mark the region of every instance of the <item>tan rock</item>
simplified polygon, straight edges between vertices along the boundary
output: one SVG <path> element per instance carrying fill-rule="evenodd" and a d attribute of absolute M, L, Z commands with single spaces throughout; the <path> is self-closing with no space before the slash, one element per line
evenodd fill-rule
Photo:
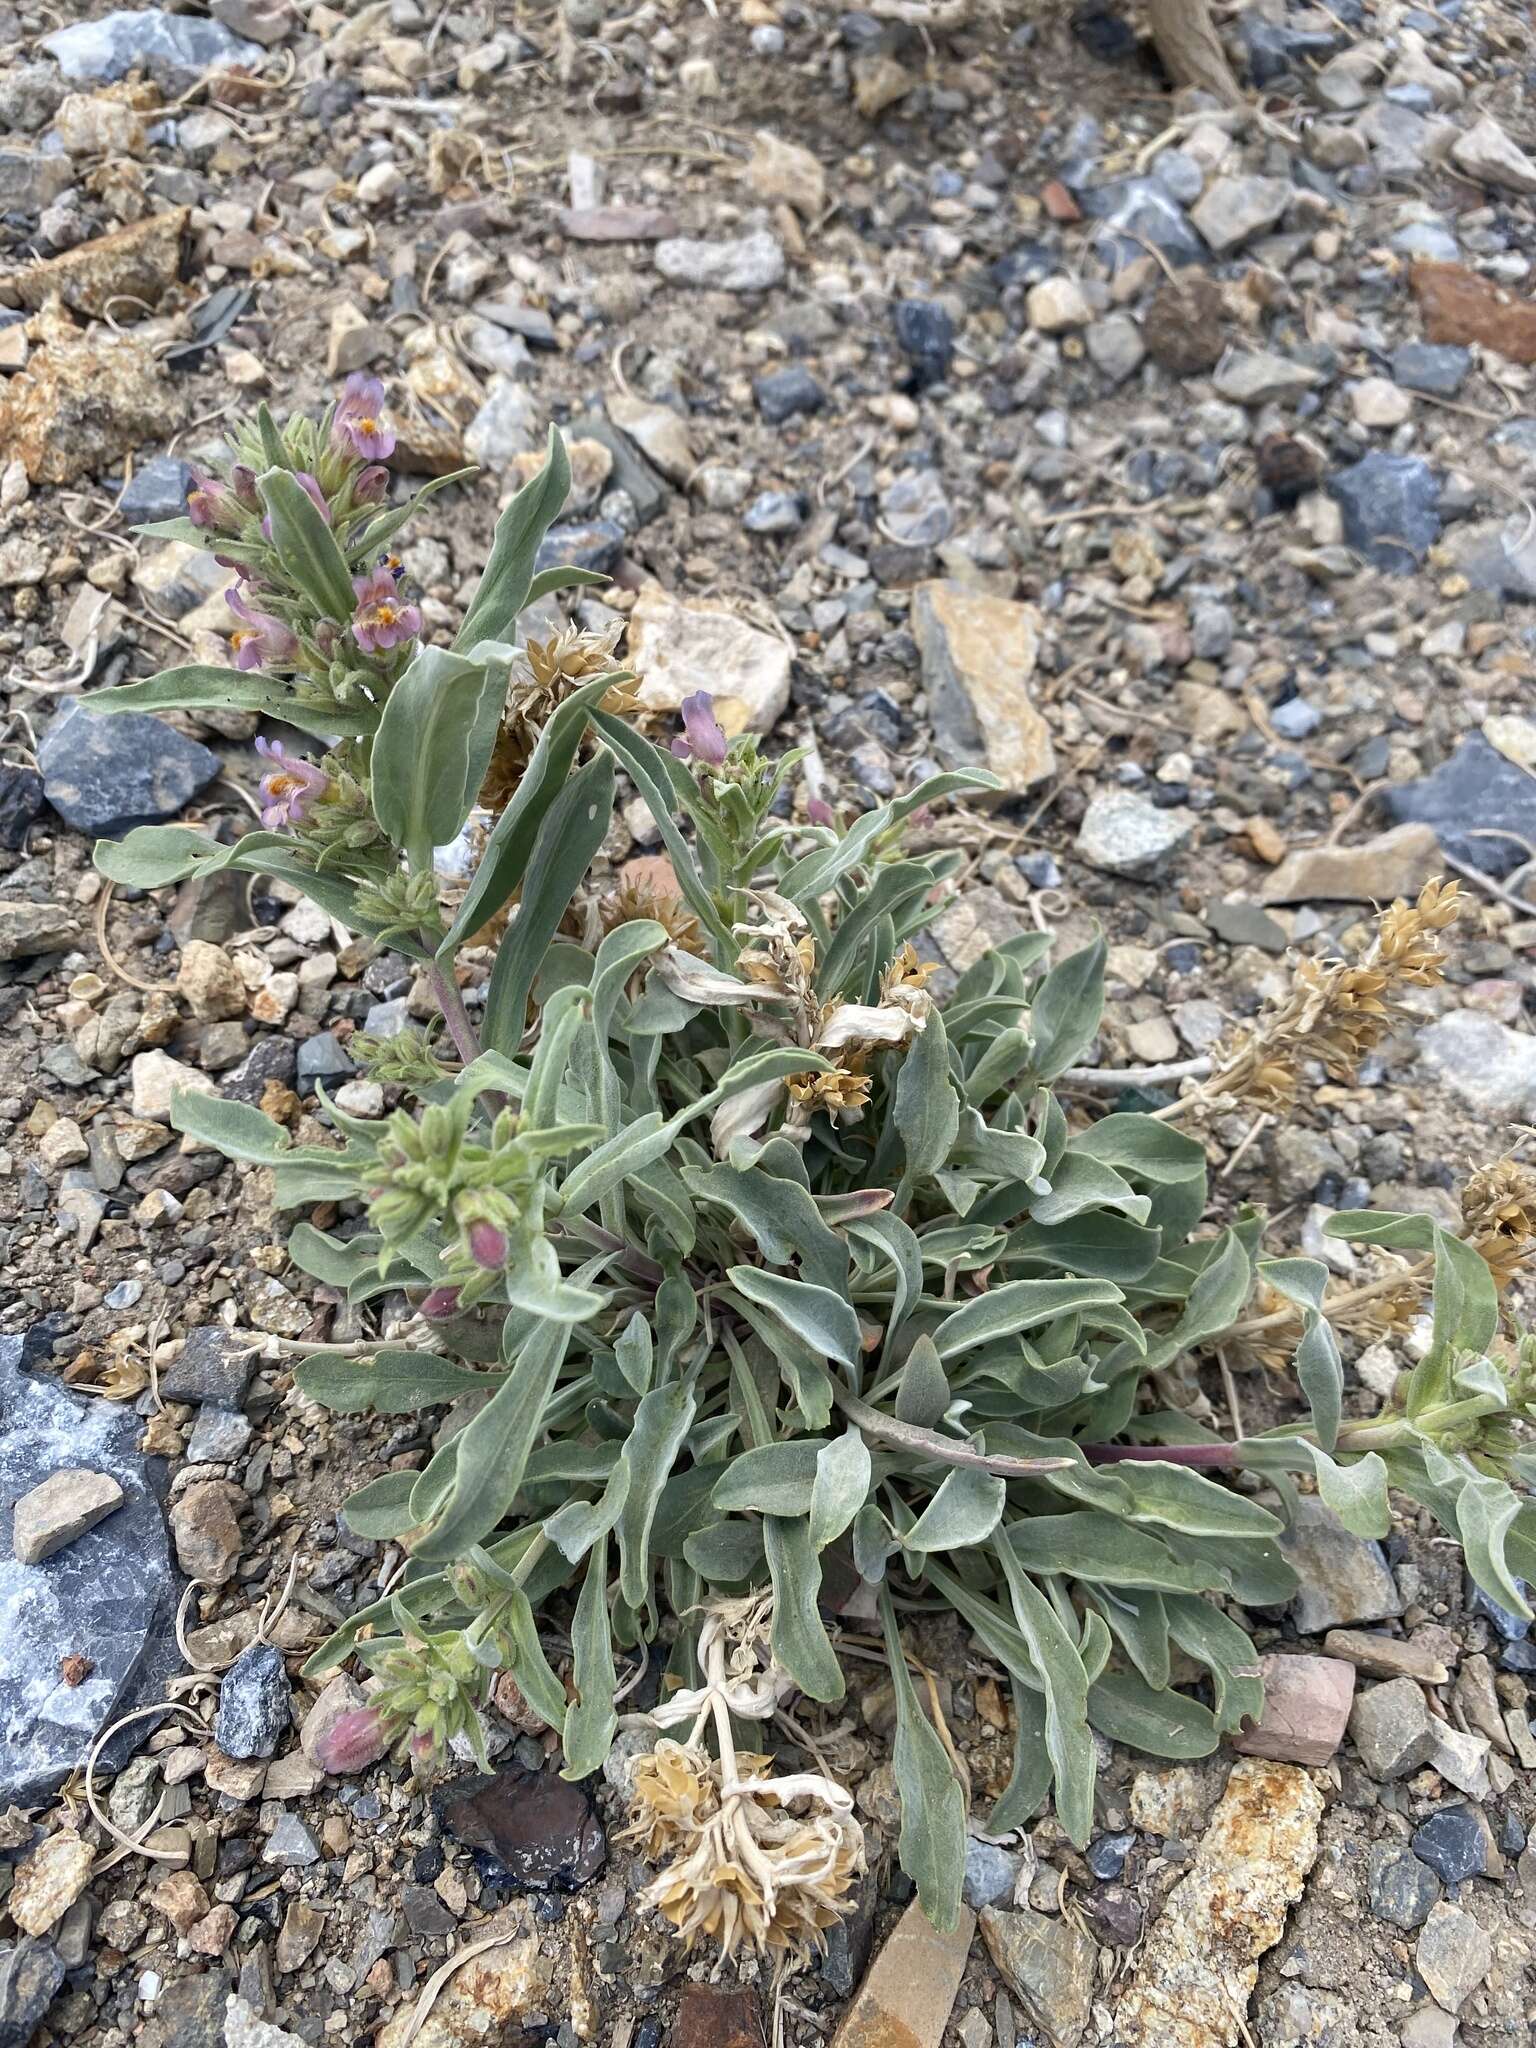
<path fill-rule="evenodd" d="M 906 97 L 918 82 L 915 75 L 893 57 L 877 52 L 866 52 L 855 57 L 851 67 L 854 84 L 854 102 L 862 119 L 873 122 L 885 110 Z"/>
<path fill-rule="evenodd" d="M 141 317 L 132 300 L 154 308 L 177 281 L 182 263 L 191 210 L 183 206 L 129 225 L 17 270 L 9 281 L 22 306 L 35 311 L 56 294 L 70 310 L 100 320 L 115 299 L 124 303 L 110 308 L 123 321 Z"/>
<path fill-rule="evenodd" d="M 687 483 L 697 465 L 697 460 L 689 439 L 686 423 L 671 407 L 646 401 L 633 395 L 617 394 L 608 400 L 606 408 L 609 419 L 635 443 L 662 474 L 677 484 Z"/>
<path fill-rule="evenodd" d="M 952 1934 L 937 1931 L 914 1900 L 896 1924 L 843 2017 L 833 2048 L 938 2048 L 957 1995 L 975 1926 L 975 1914 L 962 1906 L 958 1926 Z"/>
<path fill-rule="evenodd" d="M 715 716 L 729 737 L 745 731 L 768 733 L 788 705 L 791 651 L 777 636 L 752 625 L 721 604 L 675 599 L 658 585 L 647 585 L 641 592 L 630 615 L 628 663 L 640 675 L 639 701 L 652 712 L 676 713 L 684 698 L 702 690 L 713 694 Z"/>
<path fill-rule="evenodd" d="M 169 1120 L 173 1096 L 180 1090 L 216 1095 L 217 1085 L 212 1078 L 157 1049 L 136 1054 L 130 1066 L 132 1115 L 137 1120 Z"/>
<path fill-rule="evenodd" d="M 1450 1675 L 1446 1663 L 1430 1649 L 1415 1642 L 1370 1631 L 1340 1628 L 1329 1631 L 1324 1637 L 1323 1648 L 1329 1657 L 1346 1660 L 1368 1676 L 1384 1679 L 1407 1677 L 1425 1684 L 1436 1685 L 1444 1683 Z"/>
<path fill-rule="evenodd" d="M 122 453 L 148 439 L 160 443 L 182 422 L 185 402 L 145 342 L 128 334 L 118 335 L 99 329 L 83 334 L 59 308 L 40 312 L 27 327 L 33 351 L 23 372 L 0 382 L 0 446 L 18 457 L 32 483 L 62 483 L 100 472 Z"/>
<path fill-rule="evenodd" d="M 176 986 L 195 1018 L 201 1021 L 213 1021 L 243 1017 L 246 1010 L 246 987 L 235 962 L 221 947 L 208 941 L 192 939 L 182 947 Z"/>
<path fill-rule="evenodd" d="M 404 2005 L 396 2011 L 378 2037 L 377 2048 L 463 2048 L 483 2048 L 483 2044 L 516 2031 L 509 2023 L 544 2004 L 553 1973 L 553 1962 L 542 1955 L 528 1908 L 522 1902 L 479 1923 L 474 1930 L 477 1942 L 503 1934 L 509 1939 L 457 1970 L 420 2028 L 413 2033 L 415 2004 Z"/>
<path fill-rule="evenodd" d="M 1060 276 L 1044 280 L 1031 288 L 1026 299 L 1026 311 L 1030 325 L 1041 333 L 1054 334 L 1088 326 L 1092 319 L 1092 310 L 1080 285 L 1072 277 Z"/>
<path fill-rule="evenodd" d="M 1284 1763 L 1247 1759 L 1236 1764 L 1188 1875 L 1174 1889 L 1143 1947 L 1131 1983 L 1115 2008 L 1116 2037 L 1122 2048 L 1234 2048 L 1261 1957 L 1283 1933 L 1287 1909 L 1296 1901 L 1317 1854 L 1324 1797 L 1303 1769 Z"/>
<path fill-rule="evenodd" d="M 1399 898 L 1415 898 L 1425 882 L 1441 870 L 1443 863 L 1435 830 L 1426 824 L 1406 823 L 1357 846 L 1320 846 L 1294 851 L 1261 883 L 1258 900 L 1267 905 L 1314 901 L 1343 901 L 1386 905 Z"/>
<path fill-rule="evenodd" d="M 594 507 L 611 474 L 613 463 L 612 452 L 602 443 L 592 438 L 578 437 L 567 441 L 566 450 L 571 472 L 571 481 L 566 510 L 571 515 L 589 511 Z M 530 481 L 543 467 L 546 452 L 541 448 L 512 455 L 510 466 L 514 485 L 519 487 Z"/>
<path fill-rule="evenodd" d="M 63 1829 L 46 1838 L 18 1867 L 6 1901 L 7 1912 L 24 1934 L 38 1936 L 46 1934 L 85 1890 L 94 1860 L 95 1850 L 73 1830 Z"/>
<path fill-rule="evenodd" d="M 912 597 L 912 629 L 921 654 L 924 684 L 939 757 L 956 767 L 984 767 L 998 776 L 1004 785 L 996 800 L 1028 791 L 1056 772 L 1050 728 L 1028 692 L 1039 650 L 1039 616 L 1029 605 L 971 590 L 953 581 L 931 581 L 918 585 Z"/>
<path fill-rule="evenodd" d="M 194 1872 L 189 1869 L 170 1872 L 151 1887 L 148 1894 L 149 1903 L 165 1916 L 178 1934 L 184 1935 L 210 1911 L 208 1894 Z"/>
<path fill-rule="evenodd" d="M 12 1544 L 16 1559 L 26 1565 L 37 1564 L 56 1554 L 112 1514 L 125 1501 L 122 1486 L 111 1475 L 84 1468 L 70 1468 L 55 1472 L 21 1498 L 15 1506 Z"/>
<path fill-rule="evenodd" d="M 753 154 L 746 167 L 745 178 L 755 197 L 769 204 L 786 203 L 807 220 L 815 219 L 825 207 L 827 186 L 824 168 L 812 152 L 765 129 L 755 133 Z"/>
<path fill-rule="evenodd" d="M 1262 1719 L 1233 1739 L 1233 1747 L 1242 1754 L 1315 1766 L 1329 1762 L 1343 1740 L 1354 1695 L 1355 1670 L 1347 1661 L 1316 1655 L 1265 1655 L 1258 1660 L 1265 1695 Z"/>
<path fill-rule="evenodd" d="M 179 1563 L 186 1575 L 216 1586 L 226 1584 L 234 1574 L 242 1551 L 237 1509 L 244 1496 L 231 1482 L 210 1480 L 194 1483 L 176 1501 L 169 1515 Z"/>
<path fill-rule="evenodd" d="M 107 94 L 71 93 L 64 99 L 54 116 L 53 128 L 69 157 L 101 154 L 117 157 L 142 155 L 145 145 L 144 125 L 136 109 L 124 99 Z"/>

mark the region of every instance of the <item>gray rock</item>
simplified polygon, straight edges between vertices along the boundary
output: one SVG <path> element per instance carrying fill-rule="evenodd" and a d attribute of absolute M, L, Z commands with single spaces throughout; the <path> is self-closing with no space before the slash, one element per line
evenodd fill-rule
<path fill-rule="evenodd" d="M 1095 322 L 1086 334 L 1085 343 L 1089 357 L 1104 376 L 1115 384 L 1122 383 L 1138 369 L 1147 354 L 1139 325 L 1130 314 L 1115 313 Z"/>
<path fill-rule="evenodd" d="M 179 1356 L 159 1373 L 160 1392 L 166 1398 L 179 1401 L 206 1402 L 226 1410 L 239 1410 L 256 1362 L 248 1337 L 242 1342 L 222 1324 L 197 1326 L 187 1332 Z"/>
<path fill-rule="evenodd" d="M 935 547 L 953 530 L 954 513 L 937 473 L 931 469 L 903 472 L 882 493 L 880 504 L 881 520 L 887 534 L 902 546 Z"/>
<path fill-rule="evenodd" d="M 293 1718 L 292 1694 L 281 1651 L 272 1644 L 253 1644 L 239 1655 L 222 1679 L 213 1738 L 227 1757 L 241 1760 L 273 1757 Z"/>
<path fill-rule="evenodd" d="M 1455 1010 L 1447 1013 L 1419 1033 L 1417 1042 L 1420 1059 L 1456 1093 L 1483 1113 L 1500 1119 L 1527 1118 L 1536 1113 L 1536 1037 L 1512 1030 L 1480 1010 Z"/>
<path fill-rule="evenodd" d="M 798 494 L 780 490 L 769 490 L 759 493 L 742 517 L 744 531 L 763 536 L 783 536 L 800 530 L 804 523 L 805 515 L 803 502 Z"/>
<path fill-rule="evenodd" d="M 281 2028 L 263 2018 L 244 1995 L 231 1994 L 228 2000 L 221 2048 L 306 2048 L 304 2037 Z M 350 1966 L 358 1974 L 365 1975 L 367 1971 L 357 1972 L 355 1960 Z"/>
<path fill-rule="evenodd" d="M 1442 1895 L 1442 1886 L 1433 1869 L 1403 1844 L 1395 1841 L 1373 1845 L 1370 1855 L 1368 1888 L 1372 1912 L 1406 1931 L 1420 1927 Z"/>
<path fill-rule="evenodd" d="M 559 524 L 548 528 L 535 556 L 537 571 L 564 566 L 579 567 L 610 575 L 617 568 L 625 538 L 622 527 L 610 520 L 597 519 Z"/>
<path fill-rule="evenodd" d="M 67 950 L 80 937 L 80 928 L 64 904 L 0 900 L 0 962 L 9 962 Z"/>
<path fill-rule="evenodd" d="M 194 476 L 191 465 L 173 457 L 155 456 L 138 468 L 121 496 L 118 509 L 126 524 L 132 526 L 182 517 L 185 512 L 186 498 Z"/>
<path fill-rule="evenodd" d="M 1314 368 L 1266 350 L 1231 351 L 1218 366 L 1213 381 L 1217 394 L 1235 404 L 1254 407 L 1277 401 L 1294 400 L 1315 387 L 1321 380 L 1320 372 Z"/>
<path fill-rule="evenodd" d="M 227 1980 L 222 1970 L 209 1970 L 177 1979 L 163 1988 L 137 2038 L 138 2048 L 217 2048 L 223 2041 L 223 2022 L 228 1996 Z"/>
<path fill-rule="evenodd" d="M 1451 397 L 1459 390 L 1471 368 L 1471 350 L 1457 345 L 1407 341 L 1396 348 L 1392 358 L 1392 375 L 1395 382 L 1406 389 Z"/>
<path fill-rule="evenodd" d="M 1322 722 L 1322 712 L 1302 696 L 1288 698 L 1270 711 L 1270 721 L 1275 731 L 1284 738 L 1295 741 L 1308 737 L 1318 729 Z"/>
<path fill-rule="evenodd" d="M 1200 197 L 1205 185 L 1205 171 L 1197 159 L 1184 150 L 1171 148 L 1162 151 L 1152 163 L 1151 175 L 1176 203 L 1185 207 L 1193 205 Z"/>
<path fill-rule="evenodd" d="M 0 133 L 34 134 L 46 127 L 66 95 L 67 87 L 54 65 L 44 62 L 16 65 L 0 79 Z"/>
<path fill-rule="evenodd" d="M 260 69 L 267 53 L 257 44 L 238 37 L 214 20 L 150 8 L 117 10 L 93 21 L 76 22 L 41 38 L 40 47 L 58 63 L 66 79 L 118 81 L 135 65 L 157 72 L 199 77 L 207 71 L 238 66 Z"/>
<path fill-rule="evenodd" d="M 1111 256 L 1117 270 L 1146 257 L 1142 243 L 1152 243 L 1175 268 L 1210 264 L 1209 250 L 1178 203 L 1154 177 L 1134 177 L 1112 181 L 1077 195 L 1084 214 L 1102 225 L 1094 243 L 1099 253 Z"/>
<path fill-rule="evenodd" d="M 1490 1937 L 1468 1911 L 1442 1902 L 1433 1909 L 1418 1940 L 1414 1957 L 1419 1974 L 1438 2004 L 1449 2012 L 1456 2013 L 1489 1972 L 1493 1954 Z"/>
<path fill-rule="evenodd" d="M 40 212 L 69 187 L 73 176 L 67 157 L 29 149 L 0 149 L 0 207 L 9 212 Z"/>
<path fill-rule="evenodd" d="M 47 1939 L 26 1938 L 0 1949 L 0 2048 L 27 2048 L 64 1980 L 66 1966 L 63 1958 Z"/>
<path fill-rule="evenodd" d="M 397 1037 L 414 1026 L 409 1009 L 409 997 L 402 996 L 370 1005 L 364 1020 L 364 1030 L 371 1036 L 383 1039 Z"/>
<path fill-rule="evenodd" d="M 657 242 L 654 253 L 657 270 L 670 282 L 694 287 L 743 293 L 765 291 L 782 282 L 786 269 L 783 249 L 771 233 L 763 229 L 722 242 L 678 237 Z"/>
<path fill-rule="evenodd" d="M 74 702 L 56 715 L 37 753 L 48 801 L 70 827 L 87 835 L 117 836 L 137 825 L 173 820 L 194 797 L 223 771 L 219 756 L 152 715 L 130 712 L 97 717 Z"/>
<path fill-rule="evenodd" d="M 1295 193 L 1288 180 L 1258 176 L 1237 176 L 1218 178 L 1191 211 L 1191 219 L 1212 250 L 1220 256 L 1235 250 L 1280 222 Z"/>
<path fill-rule="evenodd" d="M 963 1895 L 966 1904 L 975 1909 L 1011 1902 L 1021 1867 L 1019 1856 L 996 1845 L 967 1837 L 966 1845 Z"/>
<path fill-rule="evenodd" d="M 1422 1767 L 1430 1759 L 1435 1743 L 1435 1722 L 1429 1711 L 1422 1688 L 1411 1678 L 1398 1678 L 1376 1685 L 1358 1695 L 1350 1715 L 1349 1730 L 1367 1774 L 1381 1782 L 1390 1782 Z"/>
<path fill-rule="evenodd" d="M 1150 879 L 1166 873 L 1172 856 L 1190 840 L 1195 822 L 1190 813 L 1181 809 L 1159 809 L 1147 799 L 1129 790 L 1102 791 L 1091 799 L 1077 834 L 1077 852 L 1093 866 L 1107 873 Z"/>
<path fill-rule="evenodd" d="M 672 496 L 668 484 L 626 434 L 616 427 L 604 415 L 586 416 L 571 427 L 571 439 L 594 439 L 608 449 L 614 460 L 610 481 L 612 491 L 623 491 L 633 503 L 639 525 L 648 524 L 664 511 Z"/>
<path fill-rule="evenodd" d="M 1412 1853 L 1448 1884 L 1457 1884 L 1471 1877 L 1492 1875 L 1498 1869 L 1498 1854 L 1486 1818 L 1478 1807 L 1465 1804 L 1453 1804 L 1438 1809 L 1421 1824 L 1412 1836 Z"/>
<path fill-rule="evenodd" d="M 1395 232 L 1390 238 L 1389 246 L 1397 253 L 1413 259 L 1420 258 L 1437 261 L 1457 261 L 1460 257 L 1460 244 L 1454 232 L 1443 224 L 1431 222 L 1414 222 Z"/>
<path fill-rule="evenodd" d="M 780 424 L 797 415 L 813 414 L 822 410 L 828 402 L 826 391 L 803 365 L 791 364 L 755 378 L 753 385 L 754 401 L 763 420 L 770 424 Z"/>
<path fill-rule="evenodd" d="M 1501 753 L 1479 732 L 1464 737 L 1455 752 L 1427 777 L 1384 791 L 1388 811 L 1395 820 L 1427 823 L 1435 828 L 1443 849 L 1453 857 L 1501 879 L 1527 859 L 1523 841 L 1536 835 L 1536 779 Z M 1468 827 L 1481 831 L 1506 829 L 1509 839 L 1471 836 Z"/>
<path fill-rule="evenodd" d="M 1232 613 L 1227 606 L 1213 600 L 1201 600 L 1193 606 L 1191 614 L 1191 639 L 1196 659 L 1220 662 L 1230 652 L 1235 634 L 1235 625 Z"/>
<path fill-rule="evenodd" d="M 1291 1528 L 1278 1541 L 1301 1582 L 1291 1609 L 1299 1633 L 1312 1634 L 1331 1628 L 1396 1617 L 1404 1606 L 1380 1545 L 1355 1537 L 1315 1498 L 1302 1498 Z"/>
<path fill-rule="evenodd" d="M 318 1082 L 333 1082 L 348 1079 L 357 1072 L 358 1067 L 331 1031 L 322 1031 L 301 1042 L 296 1055 L 296 1076 L 302 1092 Z"/>
<path fill-rule="evenodd" d="M 1061 2048 L 1077 2048 L 1088 2027 L 1095 1981 L 1097 1950 L 1093 1940 L 1072 1923 L 1023 1908 L 1005 1912 L 989 1906 L 979 1915 L 983 1936 L 996 1967 L 1011 1990 L 1021 1998 L 1050 2040 Z"/>
<path fill-rule="evenodd" d="M 247 1448 L 252 1434 L 252 1423 L 242 1412 L 222 1408 L 207 1402 L 198 1411 L 186 1449 L 188 1464 L 229 1463 L 241 1457 Z"/>
<path fill-rule="evenodd" d="M 1396 574 L 1412 573 L 1440 534 L 1440 481 L 1423 459 L 1374 450 L 1360 461 L 1332 476 L 1327 487 L 1343 509 L 1345 543 L 1363 553 L 1374 566 Z"/>
<path fill-rule="evenodd" d="M 135 1414 L 101 1400 L 79 1400 L 53 1380 L 33 1378 L 21 1370 L 22 1338 L 0 1339 L 0 1731 L 0 1805 L 39 1805 L 79 1766 L 101 1729 L 142 1703 L 160 1699 L 165 1680 L 182 1665 L 172 1629 L 177 1589 L 163 1517 L 137 1447 L 141 1426 Z M 84 1464 L 115 1479 L 127 1497 L 121 1508 L 42 1564 L 25 1565 L 12 1556 L 12 1504 L 53 1472 Z M 147 1719 L 116 1735 L 103 1751 L 104 1769 L 118 1770 L 151 1729 Z M 59 1675 L 62 1659 L 84 1652 L 94 1666 L 81 1684 L 69 1687 Z"/>
<path fill-rule="evenodd" d="M 262 1862 L 270 1866 L 283 1869 L 308 1867 L 320 1860 L 320 1849 L 313 1835 L 296 1813 L 284 1811 L 270 1834 L 262 1851 Z"/>

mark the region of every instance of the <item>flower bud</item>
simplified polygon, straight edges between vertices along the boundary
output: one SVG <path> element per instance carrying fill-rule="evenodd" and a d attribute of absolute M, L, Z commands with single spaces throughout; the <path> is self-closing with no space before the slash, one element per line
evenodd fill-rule
<path fill-rule="evenodd" d="M 363 1770 L 382 1759 L 388 1747 L 388 1734 L 377 1708 L 363 1707 L 346 1712 L 328 1727 L 311 1746 L 314 1760 L 330 1775 L 349 1775 Z"/>
<path fill-rule="evenodd" d="M 447 1320 L 458 1314 L 461 1289 L 455 1285 L 444 1285 L 432 1289 L 419 1304 L 419 1313 L 427 1320 Z"/>
<path fill-rule="evenodd" d="M 483 1218 L 470 1223 L 467 1234 L 470 1254 L 475 1263 L 485 1271 L 498 1271 L 505 1267 L 510 1253 L 509 1241 L 504 1233 Z"/>

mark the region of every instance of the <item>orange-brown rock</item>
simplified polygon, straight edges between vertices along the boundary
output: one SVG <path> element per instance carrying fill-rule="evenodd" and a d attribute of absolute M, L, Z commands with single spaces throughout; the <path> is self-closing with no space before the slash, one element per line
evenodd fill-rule
<path fill-rule="evenodd" d="M 144 340 L 131 335 L 81 330 L 55 305 L 34 316 L 26 328 L 33 347 L 26 369 L 0 383 L 0 448 L 20 458 L 32 483 L 62 483 L 110 471 L 124 452 L 149 438 L 159 443 L 181 423 L 185 403 Z"/>
<path fill-rule="evenodd" d="M 18 270 L 9 281 L 22 306 L 36 311 L 55 293 L 72 311 L 99 319 L 110 310 L 115 318 L 126 323 L 142 317 L 143 307 L 155 308 L 179 277 L 191 210 L 179 207 L 121 228 Z"/>
<path fill-rule="evenodd" d="M 1518 364 L 1536 363 L 1536 304 L 1459 264 L 1423 260 L 1412 265 L 1411 287 L 1422 308 L 1425 338 L 1434 343 L 1462 345 L 1479 344 Z"/>

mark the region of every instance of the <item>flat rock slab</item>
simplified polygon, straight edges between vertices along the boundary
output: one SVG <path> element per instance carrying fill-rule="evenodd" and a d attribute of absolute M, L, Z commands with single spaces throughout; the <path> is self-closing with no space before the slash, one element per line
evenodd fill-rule
<path fill-rule="evenodd" d="M 676 599 L 655 585 L 642 589 L 630 616 L 629 660 L 640 676 L 639 699 L 646 710 L 675 713 L 685 698 L 701 690 L 713 695 L 715 716 L 729 737 L 745 731 L 767 733 L 789 704 L 790 651 L 784 642 L 717 604 Z"/>
<path fill-rule="evenodd" d="M 1349 1663 L 1332 1657 L 1309 1655 L 1265 1655 L 1259 1660 L 1265 1696 L 1263 1714 L 1258 1723 L 1235 1738 L 1233 1745 L 1241 1754 L 1316 1766 L 1329 1762 L 1343 1740 L 1354 1696 L 1355 1672 Z"/>
<path fill-rule="evenodd" d="M 177 1592 L 164 1520 L 138 1449 L 139 1418 L 103 1401 L 82 1401 L 54 1382 L 21 1372 L 23 1339 L 0 1340 L 0 1648 L 0 1805 L 36 1806 L 79 1766 L 102 1727 L 133 1708 L 159 1698 L 167 1676 L 182 1667 L 172 1625 Z M 13 1555 L 13 1504 L 55 1473 L 83 1465 L 114 1480 L 125 1495 L 121 1507 L 42 1564 L 24 1564 Z M 150 1730 L 142 1721 L 112 1740 L 102 1754 L 107 1768 L 118 1767 Z M 71 1687 L 60 1673 L 65 1659 L 88 1658 L 91 1669 Z"/>
<path fill-rule="evenodd" d="M 16 1502 L 11 1544 L 15 1558 L 24 1565 L 38 1564 L 57 1554 L 113 1513 L 124 1501 L 123 1489 L 111 1475 L 76 1466 L 55 1472 Z"/>
<path fill-rule="evenodd" d="M 1435 829 L 1445 853 L 1501 879 L 1528 859 L 1524 841 L 1536 836 L 1536 777 L 1507 757 L 1480 734 L 1473 733 L 1428 777 L 1384 791 L 1385 808 L 1398 820 L 1421 822 Z M 1485 832 L 1496 833 L 1507 829 L 1509 838 L 1473 836 Z"/>
<path fill-rule="evenodd" d="M 140 825 L 175 818 L 192 798 L 223 771 L 220 756 L 151 715 L 133 712 L 98 717 L 75 704 L 55 717 L 37 753 L 48 801 L 68 824 L 81 832 L 113 836 Z"/>
<path fill-rule="evenodd" d="M 1318 846 L 1290 853 L 1263 883 L 1259 894 L 1263 903 L 1280 905 L 1308 901 L 1343 901 L 1385 905 L 1398 898 L 1415 898 L 1424 884 L 1443 867 L 1437 837 L 1431 825 L 1408 823 L 1354 847 Z"/>
<path fill-rule="evenodd" d="M 882 1947 L 839 2027 L 833 2048 L 939 2048 L 959 1987 L 976 1922 L 973 1912 L 962 1906 L 956 1930 L 948 1934 L 935 1929 L 914 1900 Z"/>
<path fill-rule="evenodd" d="M 434 1802 L 446 1834 L 481 1853 L 491 1874 L 510 1888 L 528 1891 L 577 1891 L 602 1871 L 607 1859 L 607 1840 L 586 1785 L 563 1780 L 554 1770 L 532 1771 L 513 1761 L 489 1776 L 480 1775 L 454 1782 L 437 1794 Z"/>
<path fill-rule="evenodd" d="M 1029 694 L 1039 650 L 1039 617 L 1031 606 L 940 580 L 921 583 L 912 595 L 912 630 L 920 651 L 924 684 L 939 753 L 955 767 L 982 767 L 997 775 L 1004 785 L 999 800 L 1027 791 L 1056 773 L 1050 728 Z"/>
<path fill-rule="evenodd" d="M 1133 1980 L 1114 2013 L 1117 2048 L 1234 2048 L 1262 1955 L 1282 1936 L 1287 1910 L 1297 1899 L 1317 1855 L 1324 1796 L 1303 1769 L 1284 1763 L 1248 1759 L 1235 1765 L 1188 1875 L 1176 1886 L 1142 1949 Z"/>

